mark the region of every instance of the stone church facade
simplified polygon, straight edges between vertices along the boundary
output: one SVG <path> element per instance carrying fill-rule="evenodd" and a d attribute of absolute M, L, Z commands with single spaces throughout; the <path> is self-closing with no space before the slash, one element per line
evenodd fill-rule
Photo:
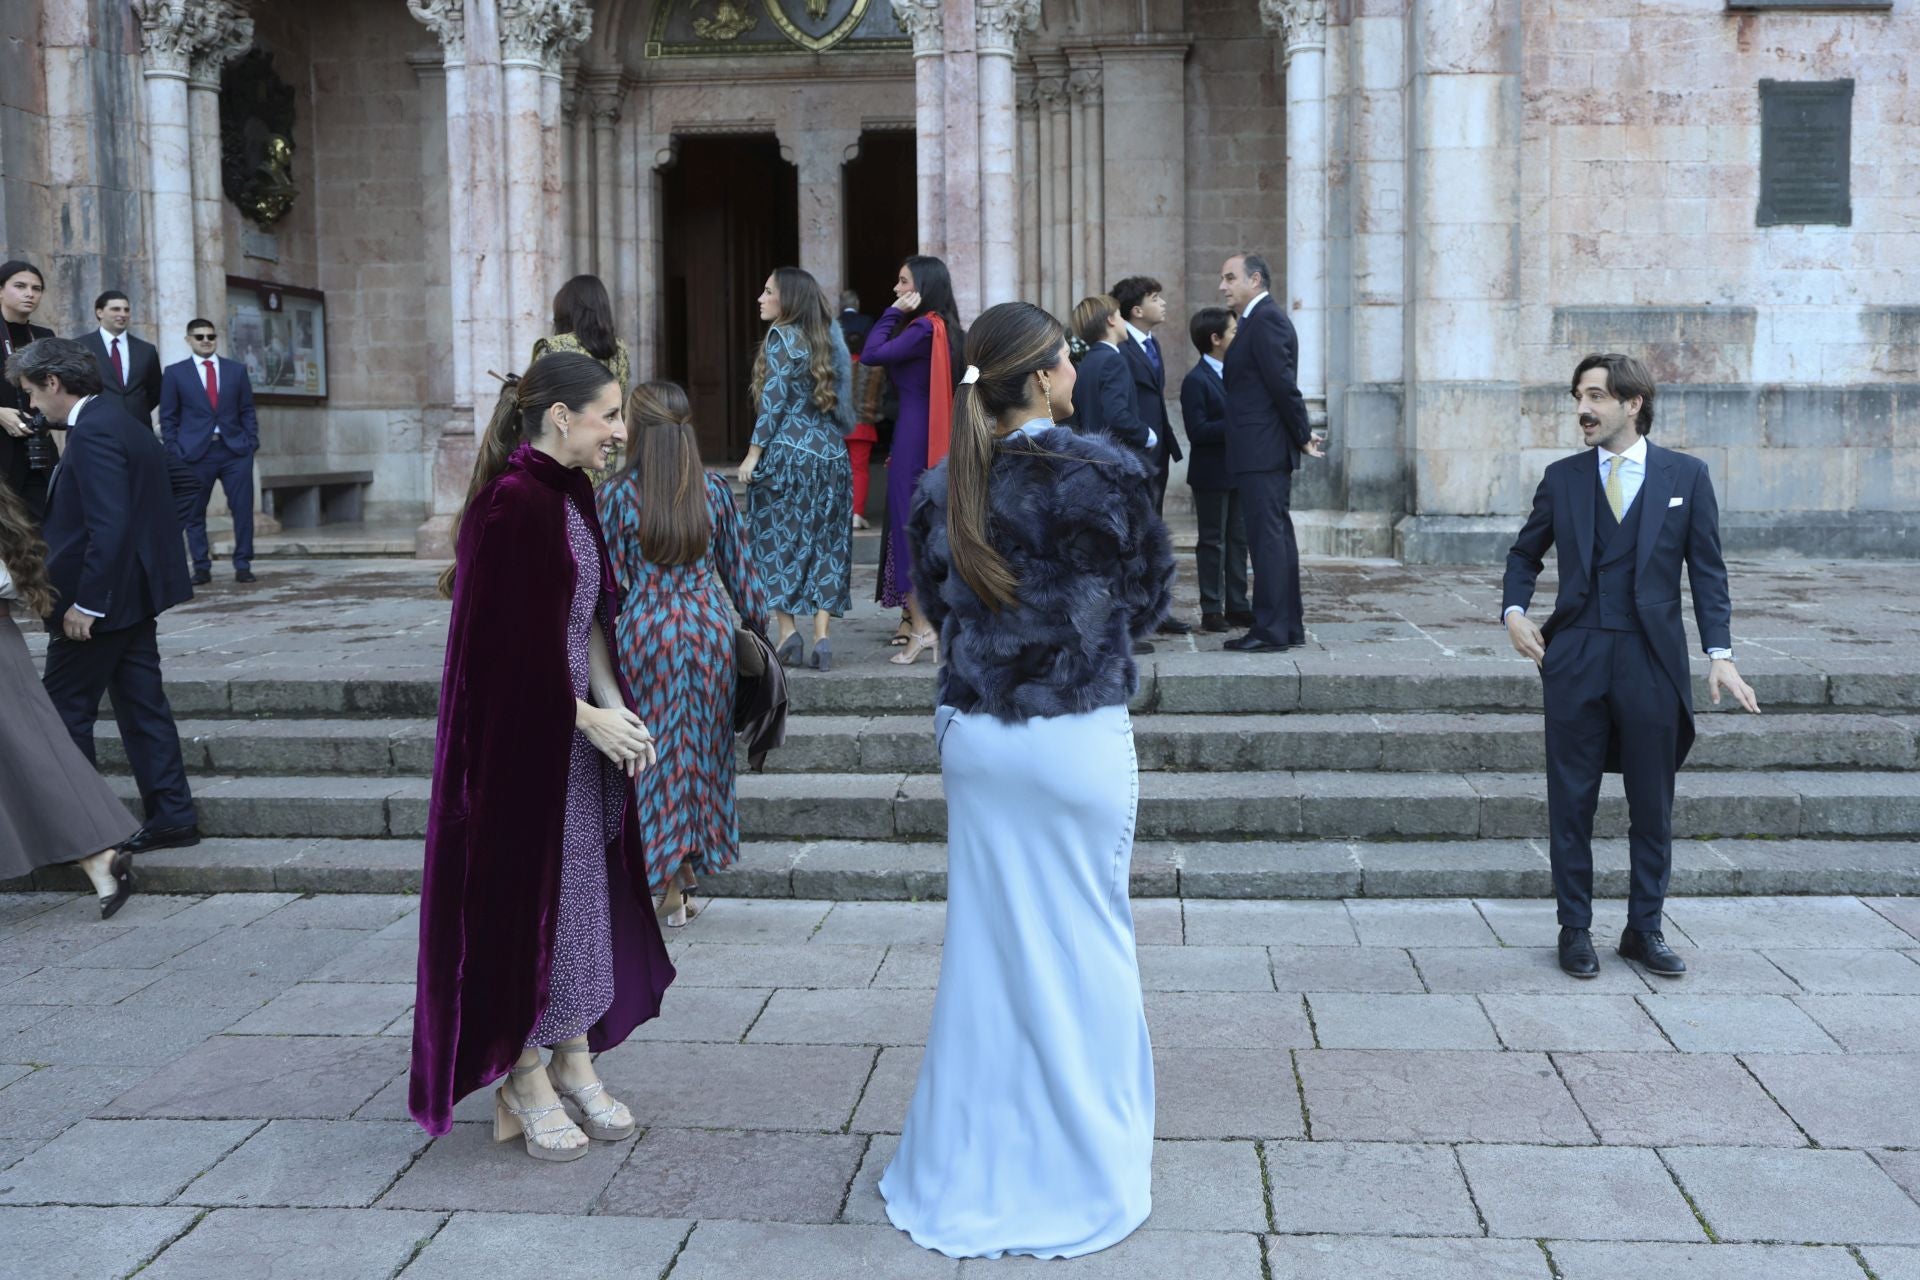
<path fill-rule="evenodd" d="M 1265 254 L 1300 335 L 1300 386 L 1332 433 L 1329 462 L 1309 468 L 1294 496 L 1305 551 L 1479 561 L 1502 552 L 1543 464 L 1574 446 L 1565 383 L 1580 354 L 1610 348 L 1642 354 L 1663 384 L 1655 438 L 1709 461 L 1733 551 L 1915 555 L 1920 533 L 1920 90 L 1908 67 L 1920 30 L 1913 0 L 861 0 L 44 0 L 0 7 L 0 249 L 48 271 L 42 321 L 79 334 L 102 288 L 132 294 L 138 331 L 178 360 L 188 318 L 215 317 L 227 342 L 282 301 L 324 294 L 324 374 L 262 406 L 263 471 L 370 470 L 369 511 L 421 524 L 420 550 L 439 553 L 498 384 L 547 329 L 552 291 L 580 270 L 606 280 L 638 373 L 687 381 L 712 462 L 744 448 L 755 295 L 771 267 L 794 261 L 878 312 L 905 252 L 936 252 L 952 266 L 963 314 L 1018 296 L 1055 311 L 1129 273 L 1166 284 L 1170 382 L 1192 363 L 1184 319 L 1215 298 L 1221 260 L 1243 249 Z M 234 189 L 287 205 L 270 223 L 239 207 Z M 290 104 L 285 168 L 261 148 Z M 279 368 L 311 369 L 316 354 L 279 351 Z"/>

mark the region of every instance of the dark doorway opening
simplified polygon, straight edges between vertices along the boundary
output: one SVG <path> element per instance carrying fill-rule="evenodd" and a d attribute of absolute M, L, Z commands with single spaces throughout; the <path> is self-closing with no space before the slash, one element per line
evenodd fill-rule
<path fill-rule="evenodd" d="M 771 136 L 677 138 L 674 163 L 662 172 L 663 222 L 663 370 L 688 390 L 703 457 L 710 462 L 733 462 L 745 456 L 755 417 L 749 394 L 752 365 L 765 328 L 755 302 L 768 275 L 777 267 L 798 262 L 797 169 L 781 157 L 777 141 Z"/>
<path fill-rule="evenodd" d="M 901 260 L 917 251 L 916 140 L 912 131 L 871 131 L 861 134 L 858 157 L 844 165 L 845 267 L 847 286 L 859 294 L 861 311 L 876 318 L 893 300 L 893 286 Z"/>

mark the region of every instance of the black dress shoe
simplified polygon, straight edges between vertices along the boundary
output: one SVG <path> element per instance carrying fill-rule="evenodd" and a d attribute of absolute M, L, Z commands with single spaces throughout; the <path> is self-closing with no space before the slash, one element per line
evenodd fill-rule
<path fill-rule="evenodd" d="M 201 842 L 202 834 L 198 826 L 194 824 L 180 827 L 160 828 L 142 827 L 122 845 L 122 855 L 131 855 L 169 848 L 182 848 L 196 845 Z"/>
<path fill-rule="evenodd" d="M 1284 652 L 1293 646 L 1268 643 L 1249 634 L 1224 642 L 1223 648 L 1230 651 L 1252 653 L 1275 653 Z"/>
<path fill-rule="evenodd" d="M 1167 635 L 1182 635 L 1191 634 L 1194 628 L 1189 624 L 1179 619 L 1170 616 L 1158 624 L 1156 630 L 1158 634 Z"/>
<path fill-rule="evenodd" d="M 1142 640 L 1132 641 L 1131 651 L 1135 656 L 1152 654 L 1156 652 L 1155 646 L 1150 642 Z"/>
<path fill-rule="evenodd" d="M 1251 611 L 1236 611 L 1230 610 L 1224 615 L 1228 625 L 1245 628 L 1250 628 L 1255 625 L 1255 618 Z"/>
<path fill-rule="evenodd" d="M 1223 633 L 1231 629 L 1224 615 L 1216 613 L 1207 613 L 1202 615 L 1201 631 L 1211 633 Z"/>
<path fill-rule="evenodd" d="M 1589 930 L 1562 927 L 1559 934 L 1558 949 L 1560 967 L 1568 974 L 1577 978 L 1588 979 L 1598 976 L 1599 964 Z"/>
<path fill-rule="evenodd" d="M 131 864 L 132 855 L 126 848 L 116 852 L 110 863 L 110 873 L 117 884 L 113 896 L 101 898 L 101 919 L 109 919 L 122 907 L 133 892 L 134 886 Z"/>
<path fill-rule="evenodd" d="M 1638 963 L 1654 974 L 1667 977 L 1680 977 L 1687 971 L 1686 963 L 1665 943 L 1662 931 L 1645 931 L 1627 928 L 1623 932 L 1617 952 L 1621 957 Z"/>
<path fill-rule="evenodd" d="M 201 569 L 194 571 L 191 579 L 192 585 L 209 585 L 212 580 L 212 576 L 209 570 Z"/>
<path fill-rule="evenodd" d="M 257 582 L 257 578 L 250 569 L 242 569 L 235 572 L 234 578 L 235 582 L 244 584 Z"/>

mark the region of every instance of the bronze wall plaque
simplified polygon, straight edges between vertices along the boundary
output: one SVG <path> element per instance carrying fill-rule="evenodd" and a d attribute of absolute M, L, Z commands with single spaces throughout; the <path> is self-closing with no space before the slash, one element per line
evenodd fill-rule
<path fill-rule="evenodd" d="M 1760 226 L 1821 224 L 1847 226 L 1851 224 L 1850 179 L 1851 107 L 1855 81 L 1791 82 L 1764 79 L 1759 82 L 1761 101 L 1761 182 L 1756 222 Z"/>

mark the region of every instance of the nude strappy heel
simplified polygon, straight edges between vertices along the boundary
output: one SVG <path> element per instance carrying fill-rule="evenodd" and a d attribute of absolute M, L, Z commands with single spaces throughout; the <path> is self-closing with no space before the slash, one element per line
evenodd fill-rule
<path fill-rule="evenodd" d="M 914 664 L 922 653 L 931 650 L 935 664 L 939 664 L 938 647 L 938 632 L 930 630 L 912 635 L 902 653 L 889 657 L 892 664 L 905 666 Z"/>
<path fill-rule="evenodd" d="M 549 1063 L 548 1078 L 558 1096 L 576 1106 L 582 1115 L 581 1128 L 590 1139 L 615 1143 L 630 1137 L 636 1132 L 637 1126 L 628 1108 L 606 1094 L 604 1083 L 597 1080 L 580 1088 L 571 1088 L 562 1084 Z M 554 1045 L 552 1051 L 555 1062 L 561 1056 L 588 1056 L 589 1048 Z M 597 1099 L 602 1104 L 596 1109 L 592 1104 Z"/>
<path fill-rule="evenodd" d="M 559 1102 L 540 1107 L 520 1107 L 509 1101 L 506 1084 L 496 1090 L 496 1104 L 493 1136 L 496 1143 L 523 1135 L 527 1154 L 538 1161 L 567 1162 L 583 1157 L 589 1149 L 585 1141 L 576 1146 L 559 1146 L 554 1143 L 569 1131 L 582 1132 L 565 1114 L 563 1104 Z M 509 1077 L 521 1077 L 543 1069 L 538 1063 L 524 1068 L 510 1068 Z M 563 1125 L 540 1128 L 540 1122 L 557 1111 L 563 1115 Z"/>

